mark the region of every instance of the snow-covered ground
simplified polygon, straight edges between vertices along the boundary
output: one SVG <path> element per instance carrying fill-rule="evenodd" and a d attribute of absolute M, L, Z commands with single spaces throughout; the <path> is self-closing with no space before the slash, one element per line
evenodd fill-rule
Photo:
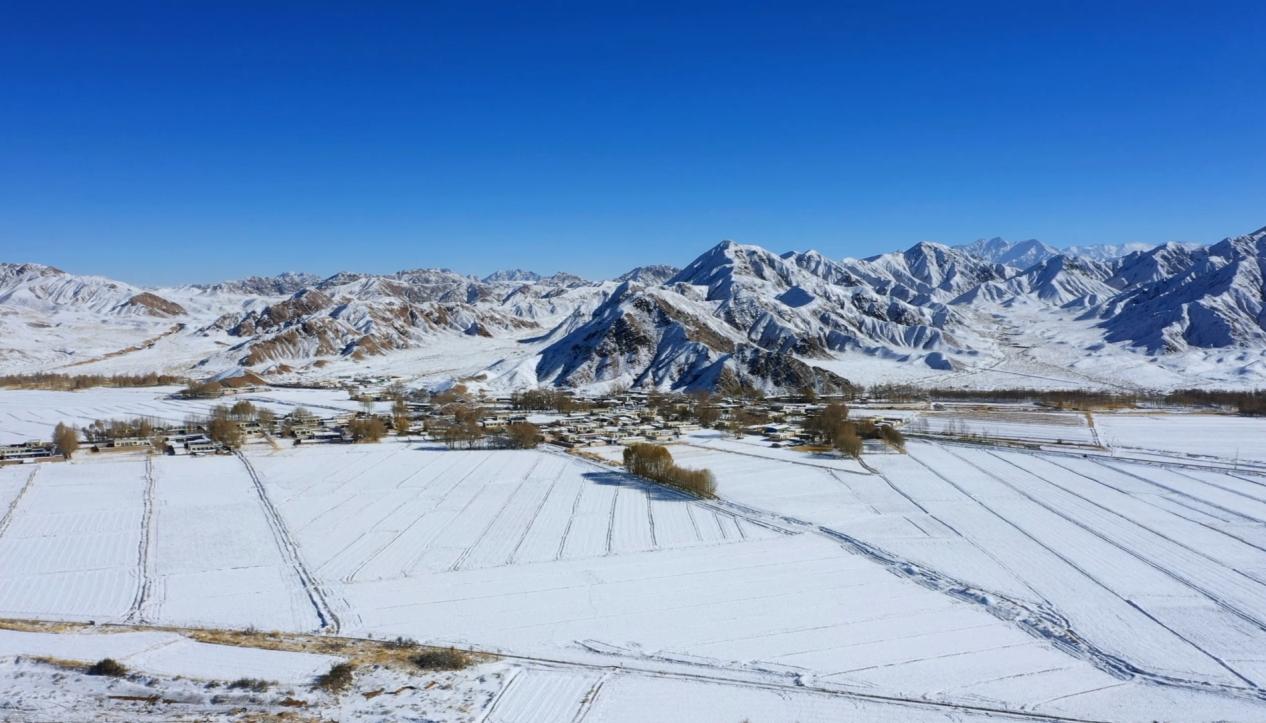
<path fill-rule="evenodd" d="M 1266 476 L 1205 466 L 1189 456 L 1136 460 L 915 440 L 906 453 L 869 454 L 863 464 L 703 432 L 671 447 L 677 462 L 717 474 L 719 500 L 694 500 L 560 451 L 455 451 L 401 439 L 365 446 L 250 447 L 242 457 L 148 459 L 138 452 L 0 469 L 0 617 L 328 632 L 381 639 L 403 636 L 504 654 L 497 677 L 472 684 L 467 720 L 964 720 L 1006 713 L 1102 720 L 1198 719 L 1261 720 L 1266 712 Z M 1157 447 L 1188 437 L 1189 416 L 1095 414 L 1100 433 L 1151 424 L 1137 433 Z M 1088 428 L 1084 416 L 1005 419 L 1036 439 Z M 1 685 L 48 686 L 48 673 L 0 656 Z M 1266 428 L 1259 420 L 1232 421 L 1219 432 L 1249 440 Z M 615 460 L 618 448 L 593 450 Z"/>
<path fill-rule="evenodd" d="M 0 629 L 0 721 L 58 721 L 287 720 L 301 712 L 301 719 L 466 721 L 488 708 L 518 669 L 499 662 L 484 662 L 464 670 L 448 672 L 411 671 L 407 665 L 363 665 L 358 668 L 348 689 L 337 695 L 312 686 L 315 679 L 346 657 L 304 651 L 199 642 L 177 632 L 149 630 L 123 633 L 116 629 L 85 629 L 57 631 Z M 127 674 L 116 677 L 88 674 L 87 666 L 106 657 L 124 665 Z"/>

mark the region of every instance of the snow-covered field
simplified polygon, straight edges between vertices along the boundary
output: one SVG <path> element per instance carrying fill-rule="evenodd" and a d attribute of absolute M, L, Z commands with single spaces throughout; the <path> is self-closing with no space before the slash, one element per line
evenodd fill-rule
<path fill-rule="evenodd" d="M 1260 461 L 1266 461 L 1266 423 L 1260 419 L 1202 414 L 1124 414 L 1096 415 L 1096 423 L 1105 444 L 1116 447 L 1126 447 L 1165 452 L 1177 452 L 1191 455 Z"/>
<path fill-rule="evenodd" d="M 0 469 L 0 617 L 327 632 L 380 639 L 400 636 L 506 654 L 492 695 L 473 695 L 469 717 L 490 720 L 966 720 L 1008 714 L 1102 720 L 1202 719 L 1259 720 L 1266 716 L 1266 476 L 1205 466 L 1186 456 L 1153 461 L 924 441 L 910 441 L 907 454 L 868 454 L 864 464 L 768 446 L 759 440 L 699 432 L 671 448 L 678 463 L 715 471 L 720 499 L 697 501 L 559 451 L 449 451 L 427 443 L 396 441 L 367 446 L 251 447 L 243 457 L 146 459 L 140 452 Z M 1188 417 L 1094 415 L 1100 432 L 1152 424 L 1148 439 L 1183 438 Z M 1079 414 L 1067 418 L 1010 420 L 1053 434 L 1086 427 Z M 1222 435 L 1260 435 L 1262 422 L 1228 419 Z M 0 679 L 40 672 L 9 662 Z M 593 450 L 617 460 L 618 448 Z"/>
<path fill-rule="evenodd" d="M 179 424 L 191 416 L 205 416 L 212 407 L 245 399 L 260 407 L 267 407 L 280 414 L 288 413 L 300 405 L 321 416 L 362 409 L 362 404 L 350 399 L 346 391 L 335 389 L 296 389 L 280 388 L 207 400 L 172 398 L 181 387 L 148 387 L 144 388 L 98 388 L 82 391 L 0 390 L 0 444 L 50 438 L 56 424 L 61 421 L 81 428 L 97 420 L 148 418 Z"/>

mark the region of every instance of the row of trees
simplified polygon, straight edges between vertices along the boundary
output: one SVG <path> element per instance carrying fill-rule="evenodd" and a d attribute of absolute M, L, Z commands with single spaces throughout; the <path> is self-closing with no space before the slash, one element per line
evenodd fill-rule
<path fill-rule="evenodd" d="M 1214 408 L 1232 410 L 1245 415 L 1266 415 L 1266 390 L 1177 389 L 1169 392 L 1073 390 L 1043 390 L 1023 388 L 980 390 L 923 388 L 906 385 L 877 385 L 869 388 L 872 397 L 894 402 L 943 401 L 993 403 L 1026 402 L 1062 409 L 1085 411 L 1105 410 L 1154 405 Z"/>
<path fill-rule="evenodd" d="M 535 389 L 512 393 L 510 401 L 513 409 L 535 411 L 554 411 L 565 414 L 589 409 L 593 406 L 587 402 L 575 399 L 570 393 L 561 390 L 551 389 Z"/>
<path fill-rule="evenodd" d="M 666 447 L 648 443 L 636 443 L 625 447 L 623 454 L 624 469 L 635 475 L 687 491 L 701 497 L 714 497 L 716 492 L 715 478 L 710 470 L 685 468 L 677 465 Z"/>
<path fill-rule="evenodd" d="M 0 375 L 0 387 L 30 389 L 40 389 L 66 391 L 98 387 L 140 387 L 173 385 L 185 382 L 185 377 L 152 373 L 142 374 L 121 374 L 111 375 L 91 374 L 71 375 L 52 373 L 42 373 L 7 375 Z"/>

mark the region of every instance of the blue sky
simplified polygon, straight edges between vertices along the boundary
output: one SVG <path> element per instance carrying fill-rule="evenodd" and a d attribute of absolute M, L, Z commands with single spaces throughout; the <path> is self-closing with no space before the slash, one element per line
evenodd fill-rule
<path fill-rule="evenodd" d="M 321 273 L 443 266 L 478 274 L 509 266 L 609 277 L 639 263 L 683 263 L 724 237 L 784 250 L 814 248 L 833 256 L 864 256 L 928 240 L 957 244 L 986 236 L 1041 239 L 1055 245 L 1176 240 L 1207 241 L 1266 225 L 1266 52 L 1266 3 L 969 3 L 457 3 L 5 3 L 0 9 L 0 260 L 37 261 L 141 283 L 202 281 L 295 269 Z"/>

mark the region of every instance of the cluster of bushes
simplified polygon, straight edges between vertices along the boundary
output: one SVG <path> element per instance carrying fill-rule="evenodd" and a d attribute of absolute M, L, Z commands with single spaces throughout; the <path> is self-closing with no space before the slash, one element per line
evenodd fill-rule
<path fill-rule="evenodd" d="M 316 678 L 316 687 L 331 693 L 338 693 L 349 687 L 353 681 L 354 669 L 351 664 L 344 662 L 335 664 L 325 673 Z"/>
<path fill-rule="evenodd" d="M 437 670 L 458 670 L 466 668 L 474 661 L 469 653 L 451 647 L 424 651 L 410 657 L 410 661 L 420 669 L 432 671 Z"/>
<path fill-rule="evenodd" d="M 207 399 L 220 397 L 223 393 L 223 386 L 218 382 L 211 380 L 191 382 L 179 393 L 181 397 L 196 399 Z"/>
<path fill-rule="evenodd" d="M 646 443 L 636 443 L 624 448 L 623 461 L 626 470 L 635 475 L 687 491 L 702 497 L 714 497 L 716 490 L 715 479 L 711 471 L 704 469 L 688 469 L 676 465 L 668 449 L 664 446 Z"/>
<path fill-rule="evenodd" d="M 0 387 L 68 391 L 97 387 L 139 387 L 173 385 L 183 383 L 187 380 L 183 377 L 153 373 L 130 375 L 125 374 L 107 375 L 94 374 L 70 375 L 51 373 L 35 373 L 31 374 L 4 375 L 0 376 Z"/>

